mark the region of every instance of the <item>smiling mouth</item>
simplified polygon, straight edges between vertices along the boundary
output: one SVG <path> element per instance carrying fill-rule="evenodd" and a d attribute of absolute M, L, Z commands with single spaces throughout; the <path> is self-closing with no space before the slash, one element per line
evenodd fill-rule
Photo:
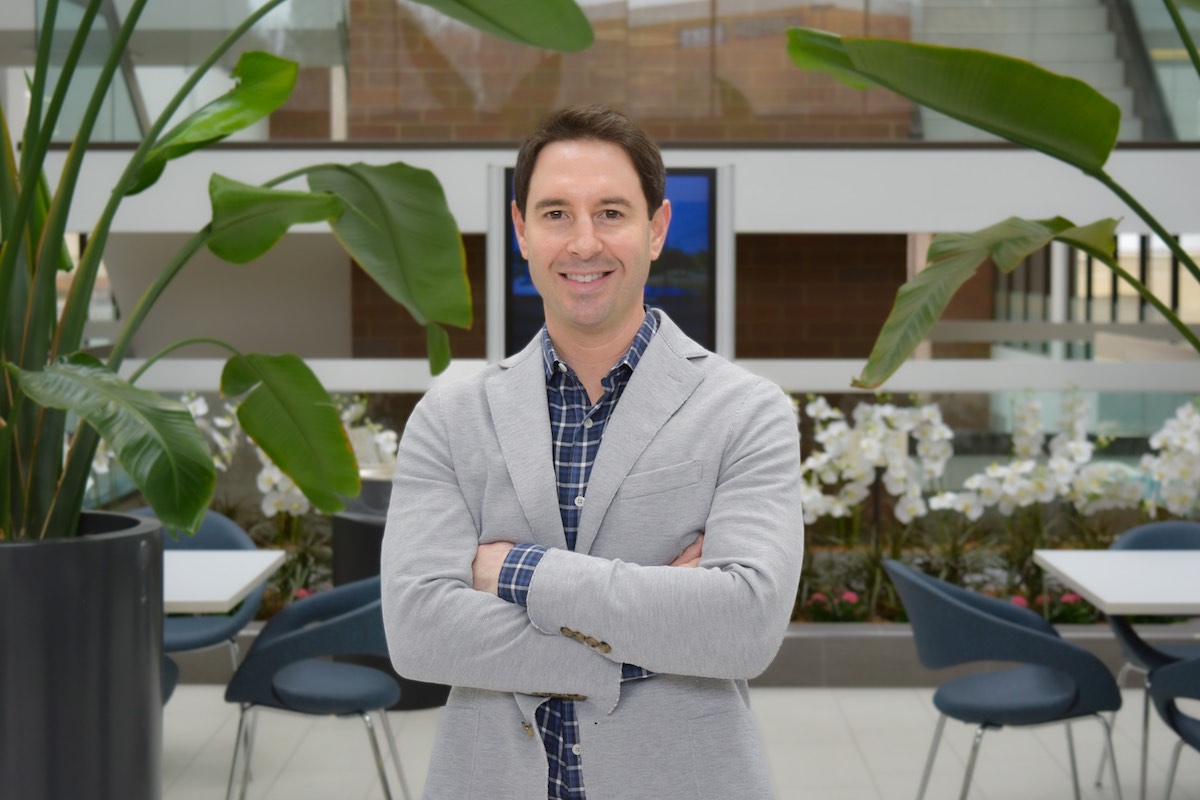
<path fill-rule="evenodd" d="M 579 274 L 563 274 L 564 278 L 569 281 L 578 283 L 587 284 L 604 277 L 611 273 L 607 272 L 595 272 L 597 273 Z"/>

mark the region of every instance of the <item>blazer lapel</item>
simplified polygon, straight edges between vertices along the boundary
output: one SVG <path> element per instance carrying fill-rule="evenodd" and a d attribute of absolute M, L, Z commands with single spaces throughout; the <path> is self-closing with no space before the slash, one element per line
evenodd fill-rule
<path fill-rule="evenodd" d="M 559 510 L 546 396 L 546 383 L 539 336 L 520 353 L 499 363 L 503 369 L 486 381 L 486 393 L 499 444 L 520 503 L 537 543 L 547 547 L 565 548 L 566 542 Z"/>
<path fill-rule="evenodd" d="M 659 330 L 646 349 L 621 397 L 605 430 L 602 443 L 590 476 L 577 535 L 576 551 L 589 553 L 608 508 L 633 465 L 664 424 L 679 408 L 701 382 L 704 372 L 689 361 L 689 357 L 706 355 L 706 351 L 690 340 L 663 313 Z"/>

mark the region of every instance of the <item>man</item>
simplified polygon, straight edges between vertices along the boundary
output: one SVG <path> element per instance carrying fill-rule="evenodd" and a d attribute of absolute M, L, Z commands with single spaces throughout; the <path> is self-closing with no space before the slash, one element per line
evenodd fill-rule
<path fill-rule="evenodd" d="M 798 435 L 790 404 L 780 389 L 692 343 L 665 314 L 642 305 L 650 264 L 662 251 L 671 214 L 660 152 L 637 127 L 611 108 L 567 108 L 548 118 L 520 149 L 514 179 L 513 225 L 545 309 L 545 328 L 522 352 L 463 381 L 435 386 L 417 405 L 402 436 L 382 557 L 384 616 L 394 665 L 402 676 L 454 685 L 440 720 L 426 787 L 426 798 L 590 798 L 765 798 L 773 795 L 760 737 L 749 707 L 746 680 L 766 669 L 777 651 L 793 605 L 800 569 L 803 536 Z"/>

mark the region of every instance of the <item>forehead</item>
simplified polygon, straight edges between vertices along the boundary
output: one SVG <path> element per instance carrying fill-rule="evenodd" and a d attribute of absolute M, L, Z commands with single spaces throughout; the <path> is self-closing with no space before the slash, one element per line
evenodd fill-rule
<path fill-rule="evenodd" d="M 622 199 L 636 206 L 646 206 L 640 180 L 628 154 L 619 146 L 608 142 L 593 140 L 571 140 L 554 142 L 545 146 L 538 155 L 531 176 L 528 202 L 532 204 L 547 199 L 553 199 L 575 203 L 596 202 L 600 200 Z"/>

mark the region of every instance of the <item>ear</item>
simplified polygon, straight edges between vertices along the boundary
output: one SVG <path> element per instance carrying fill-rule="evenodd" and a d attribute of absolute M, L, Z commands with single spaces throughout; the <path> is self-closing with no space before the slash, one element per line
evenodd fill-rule
<path fill-rule="evenodd" d="M 651 260 L 656 260 L 664 247 L 671 216 L 670 200 L 664 200 L 662 204 L 651 219 Z"/>
<path fill-rule="evenodd" d="M 528 260 L 528 254 L 525 235 L 525 222 L 514 199 L 511 204 L 511 215 L 515 233 L 522 257 Z"/>

